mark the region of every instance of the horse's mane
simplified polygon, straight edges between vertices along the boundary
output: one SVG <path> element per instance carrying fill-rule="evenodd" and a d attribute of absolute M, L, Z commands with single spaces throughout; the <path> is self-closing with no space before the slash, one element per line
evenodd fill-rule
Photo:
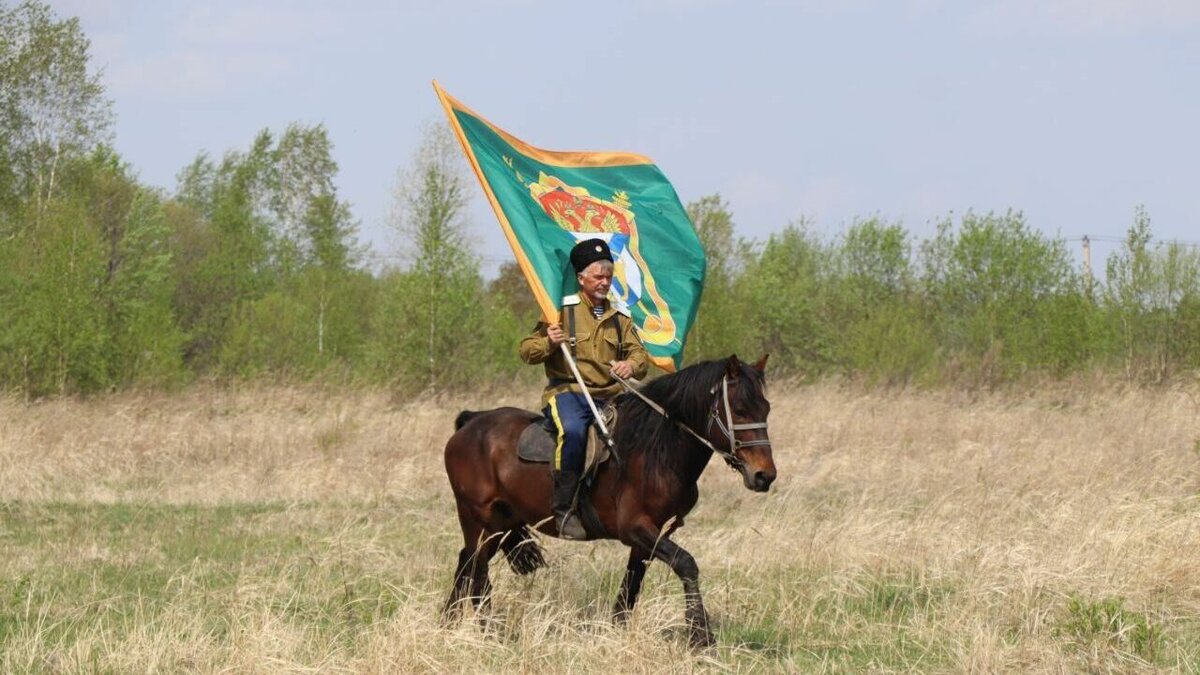
<path fill-rule="evenodd" d="M 686 473 L 688 468 L 697 464 L 701 470 L 712 453 L 674 422 L 682 422 L 701 435 L 705 435 L 709 412 L 714 400 L 714 388 L 718 388 L 728 366 L 728 359 L 701 362 L 651 381 L 641 388 L 641 393 L 664 408 L 672 418 L 665 418 L 636 396 L 627 392 L 617 397 L 618 421 L 614 436 L 615 445 L 623 460 L 640 454 L 646 461 L 645 470 L 656 473 L 668 472 L 678 474 Z M 763 377 L 759 372 L 745 364 L 740 364 L 740 385 L 731 399 L 732 407 L 754 407 L 755 398 L 762 400 Z"/>

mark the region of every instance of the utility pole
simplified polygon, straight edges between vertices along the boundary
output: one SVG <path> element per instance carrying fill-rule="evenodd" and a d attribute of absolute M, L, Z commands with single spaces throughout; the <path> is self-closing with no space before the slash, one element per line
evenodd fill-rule
<path fill-rule="evenodd" d="M 1090 300 L 1092 296 L 1093 279 L 1091 260 L 1090 241 L 1088 236 L 1084 235 L 1082 239 L 1082 247 L 1084 274 L 1087 286 L 1087 294 Z"/>

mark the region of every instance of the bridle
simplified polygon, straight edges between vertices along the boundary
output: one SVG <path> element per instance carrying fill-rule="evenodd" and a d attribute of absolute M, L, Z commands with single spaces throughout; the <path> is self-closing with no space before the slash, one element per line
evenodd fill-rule
<path fill-rule="evenodd" d="M 720 384 L 713 386 L 710 392 L 714 397 L 706 426 L 706 433 L 710 433 L 714 422 L 728 440 L 728 449 L 718 448 L 705 437 L 701 435 L 679 420 L 672 418 L 666 410 L 643 394 L 625 379 L 614 375 L 624 388 L 638 397 L 656 412 L 675 423 L 705 446 L 722 457 L 730 467 L 740 471 L 746 463 L 735 454 L 739 448 L 770 445 L 766 422 L 738 424 L 734 424 L 728 393 L 729 376 L 723 376 Z M 748 441 L 742 441 L 736 438 L 736 431 L 763 430 L 763 437 Z M 724 402 L 725 420 L 721 419 L 720 404 Z M 720 396 L 716 394 L 720 387 Z"/>
<path fill-rule="evenodd" d="M 729 451 L 723 451 L 716 449 L 711 443 L 707 444 L 723 456 L 726 462 L 735 468 L 739 468 L 745 463 L 734 454 L 739 448 L 770 445 L 770 439 L 766 437 L 768 424 L 765 422 L 734 424 L 728 393 L 728 376 L 723 376 L 720 385 L 721 395 L 719 399 L 714 396 L 713 404 L 706 427 L 706 433 L 710 433 L 714 422 L 725 435 L 729 442 Z M 736 438 L 736 432 L 754 430 L 762 429 L 765 437 L 747 441 Z M 726 420 L 722 421 L 719 412 L 719 402 L 724 402 L 724 407 Z M 709 392 L 716 395 L 717 384 Z"/>

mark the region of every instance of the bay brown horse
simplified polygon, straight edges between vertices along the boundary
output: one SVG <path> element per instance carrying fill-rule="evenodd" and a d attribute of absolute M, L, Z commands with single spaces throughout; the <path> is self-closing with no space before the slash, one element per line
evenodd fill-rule
<path fill-rule="evenodd" d="M 693 556 L 669 538 L 698 501 L 698 479 L 716 450 L 741 474 L 745 487 L 765 493 L 777 475 L 765 424 L 770 408 L 764 392 L 765 356 L 752 366 L 731 358 L 700 363 L 651 381 L 640 391 L 670 414 L 670 420 L 630 393 L 617 397 L 618 419 L 613 442 L 620 461 L 600 464 L 589 495 L 604 532 L 590 534 L 590 539 L 616 539 L 630 547 L 628 563 L 613 611 L 614 622 L 625 623 L 635 604 L 648 562 L 655 558 L 668 564 L 683 583 L 690 644 L 704 647 L 714 641 L 699 589 L 699 570 Z M 457 429 L 446 445 L 445 461 L 464 539 L 456 566 L 453 587 L 442 615 L 447 622 L 459 618 L 465 601 L 487 614 L 491 587 L 488 573 L 489 561 L 501 549 L 517 574 L 529 574 L 546 563 L 529 529 L 531 525 L 547 535 L 558 535 L 550 512 L 552 481 L 548 466 L 519 460 L 516 450 L 518 436 L 539 414 L 508 407 L 482 412 L 463 411 L 455 422 Z M 679 425 L 685 425 L 708 442 L 699 441 Z"/>

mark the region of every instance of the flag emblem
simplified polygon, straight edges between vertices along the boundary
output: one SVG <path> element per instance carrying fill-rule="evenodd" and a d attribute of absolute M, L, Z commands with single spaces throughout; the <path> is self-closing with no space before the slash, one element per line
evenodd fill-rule
<path fill-rule="evenodd" d="M 605 239 L 614 258 L 613 299 L 621 310 L 631 313 L 649 289 L 652 310 L 639 326 L 641 338 L 646 345 L 670 345 L 676 338 L 676 327 L 669 304 L 658 295 L 653 283 L 647 284 L 643 280 L 652 280 L 650 270 L 638 251 L 636 216 L 629 208 L 631 204 L 627 192 L 618 192 L 608 201 L 591 196 L 585 188 L 569 186 L 560 179 L 541 173 L 538 182 L 529 184 L 530 193 L 552 220 L 579 241 L 595 238 Z"/>

